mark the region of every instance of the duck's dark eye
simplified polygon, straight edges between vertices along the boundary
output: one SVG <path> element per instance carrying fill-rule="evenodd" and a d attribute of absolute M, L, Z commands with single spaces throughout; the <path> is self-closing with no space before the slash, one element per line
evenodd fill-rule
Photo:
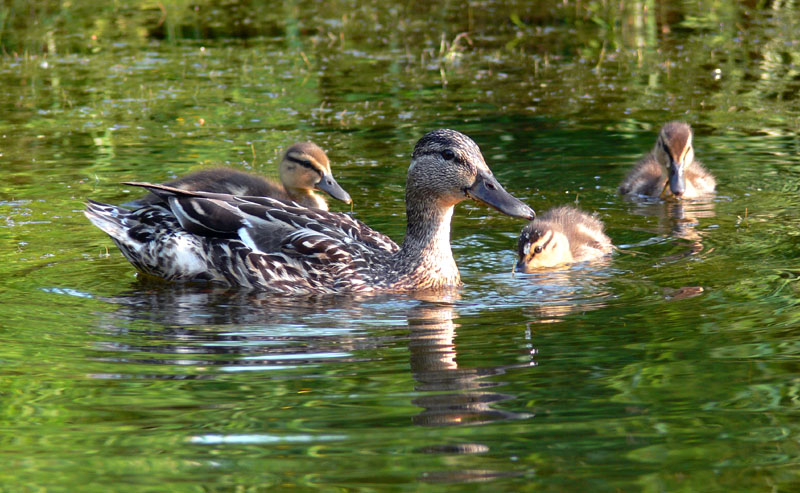
<path fill-rule="evenodd" d="M 541 253 L 542 249 L 543 248 L 539 245 L 534 248 L 534 253 L 537 254 Z"/>
<path fill-rule="evenodd" d="M 441 156 L 446 160 L 451 160 L 455 158 L 455 154 L 452 150 L 448 149 L 445 150 L 441 152 Z"/>

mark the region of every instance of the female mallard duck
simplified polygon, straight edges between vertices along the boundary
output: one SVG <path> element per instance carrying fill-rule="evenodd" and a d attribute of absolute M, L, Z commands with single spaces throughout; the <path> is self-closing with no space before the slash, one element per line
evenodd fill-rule
<path fill-rule="evenodd" d="M 613 246 L 609 237 L 604 234 L 602 222 L 596 217 L 569 206 L 562 206 L 550 210 L 541 215 L 524 227 L 518 242 L 518 262 L 515 270 L 522 272 L 531 272 L 539 268 L 552 267 L 573 262 L 592 260 L 611 253 Z"/>
<path fill-rule="evenodd" d="M 665 197 L 671 193 L 675 197 L 694 198 L 714 192 L 716 184 L 713 175 L 694 159 L 694 153 L 692 145 L 692 130 L 688 124 L 681 122 L 668 122 L 661 128 L 657 141 L 653 149 L 641 159 L 619 186 L 619 193 L 624 195 L 631 194 L 655 197 Z"/>
<path fill-rule="evenodd" d="M 264 178 L 240 171 L 227 168 L 216 168 L 197 171 L 165 184 L 171 187 L 183 190 L 200 191 L 238 195 L 270 197 L 286 201 L 293 201 L 305 207 L 313 207 L 328 211 L 327 201 L 313 191 L 317 189 L 326 192 L 335 198 L 348 204 L 352 202 L 348 193 L 340 187 L 333 177 L 328 157 L 322 149 L 312 142 L 301 142 L 293 145 L 286 150 L 280 162 L 279 169 L 281 183 L 279 184 Z M 146 196 L 126 205 L 137 207 L 151 205 L 164 201 L 157 195 L 151 192 Z"/>
<path fill-rule="evenodd" d="M 400 248 L 390 239 L 347 215 L 300 207 L 269 198 L 186 191 L 160 185 L 140 184 L 163 199 L 165 203 L 131 211 L 121 207 L 89 201 L 85 215 L 98 227 L 109 234 L 131 263 L 145 273 L 175 281 L 214 281 L 244 288 L 287 293 L 321 293 L 399 291 L 448 288 L 460 285 L 460 276 L 450 248 L 450 224 L 455 205 L 468 198 L 493 207 L 510 216 L 533 219 L 534 211 L 504 190 L 488 168 L 478 147 L 469 137 L 452 130 L 440 129 L 427 134 L 416 144 L 408 172 L 406 188 L 407 229 L 404 242 Z"/>

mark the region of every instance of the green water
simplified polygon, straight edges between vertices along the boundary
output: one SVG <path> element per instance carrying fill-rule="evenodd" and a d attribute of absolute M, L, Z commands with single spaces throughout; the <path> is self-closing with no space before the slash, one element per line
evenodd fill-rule
<path fill-rule="evenodd" d="M 599 2 L 360 3 L 339 1 L 264 4 L 231 2 L 26 2 L 10 0 L 0 8 L 0 491 L 265 491 L 275 489 L 384 491 L 792 491 L 800 481 L 800 265 L 800 81 L 800 10 L 790 2 Z M 568 202 L 599 213 L 619 251 L 605 264 L 512 277 L 516 240 L 523 223 L 469 203 L 456 208 L 452 246 L 465 283 L 458 296 L 444 300 L 405 295 L 295 299 L 142 281 L 103 233 L 89 224 L 81 212 L 86 197 L 118 204 L 138 195 L 120 181 L 164 181 L 205 166 L 222 165 L 273 175 L 280 150 L 297 140 L 312 140 L 328 151 L 337 180 L 355 199 L 354 216 L 401 241 L 404 230 L 403 184 L 413 143 L 428 130 L 445 126 L 468 133 L 478 144 L 506 189 L 541 211 Z M 678 117 L 694 125 L 696 154 L 718 178 L 718 194 L 712 201 L 677 204 L 626 202 L 614 192 L 629 167 L 653 145 L 659 124 Z"/>

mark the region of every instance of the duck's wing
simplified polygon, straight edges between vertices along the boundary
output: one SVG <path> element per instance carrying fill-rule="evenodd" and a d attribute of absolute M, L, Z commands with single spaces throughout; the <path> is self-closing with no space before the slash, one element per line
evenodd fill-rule
<path fill-rule="evenodd" d="M 309 230 L 345 243 L 351 243 L 390 253 L 396 252 L 399 248 L 396 243 L 387 236 L 373 230 L 361 222 L 345 214 L 301 207 L 295 204 L 267 197 L 235 196 L 204 192 L 182 190 L 169 186 L 135 182 L 125 184 L 143 187 L 165 200 L 183 228 L 188 232 L 204 236 L 230 238 L 247 236 L 255 249 L 266 253 L 278 250 L 277 237 L 286 238 L 290 232 L 301 230 Z"/>
<path fill-rule="evenodd" d="M 391 255 L 359 242 L 355 242 L 339 231 L 339 237 L 317 232 L 308 228 L 286 229 L 272 252 L 262 252 L 263 246 L 249 237 L 247 231 L 260 231 L 264 228 L 244 227 L 241 237 L 231 234 L 234 223 L 219 214 L 214 228 L 221 223 L 228 223 L 228 231 L 205 229 L 206 235 L 190 233 L 181 225 L 175 213 L 165 206 L 153 206 L 132 211 L 118 206 L 89 201 L 85 213 L 91 222 L 110 235 L 125 257 L 139 270 L 147 274 L 173 281 L 214 281 L 243 288 L 293 294 L 332 293 L 343 291 L 370 291 L 376 283 L 369 281 L 378 277 Z"/>
<path fill-rule="evenodd" d="M 306 208 L 266 197 L 241 197 L 203 192 L 185 191 L 166 186 L 132 182 L 128 185 L 142 186 L 164 199 L 183 232 L 194 238 L 201 238 L 209 248 L 207 255 L 209 265 L 219 272 L 214 278 L 234 276 L 228 283 L 260 289 L 284 292 L 325 292 L 370 290 L 387 267 L 391 254 L 399 250 L 398 246 L 386 236 L 374 231 L 362 223 L 344 214 Z"/>

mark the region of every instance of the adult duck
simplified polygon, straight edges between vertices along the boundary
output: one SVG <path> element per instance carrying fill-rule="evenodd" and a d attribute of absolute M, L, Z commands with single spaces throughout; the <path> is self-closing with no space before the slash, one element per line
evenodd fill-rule
<path fill-rule="evenodd" d="M 312 207 L 328 211 L 327 201 L 314 190 L 324 191 L 336 199 L 348 204 L 352 202 L 351 197 L 334 179 L 328 158 L 324 151 L 312 142 L 300 142 L 292 145 L 284 152 L 279 165 L 280 183 L 241 171 L 228 168 L 214 168 L 197 171 L 164 184 L 171 187 L 191 191 L 202 191 L 235 195 L 271 197 L 282 200 L 295 202 L 305 207 Z M 162 198 L 152 192 L 144 197 L 128 203 L 129 206 L 141 207 L 163 202 Z"/>
<path fill-rule="evenodd" d="M 697 198 L 714 192 L 716 183 L 712 174 L 696 161 L 692 144 L 692 130 L 688 124 L 681 122 L 668 122 L 661 128 L 654 148 L 637 163 L 620 185 L 618 190 L 621 195 L 639 195 L 665 198 L 671 195 L 678 198 Z"/>
<path fill-rule="evenodd" d="M 470 198 L 514 217 L 534 219 L 535 211 L 504 190 L 486 164 L 478 146 L 468 136 L 453 130 L 441 129 L 426 134 L 416 143 L 407 176 L 406 193 L 407 226 L 405 240 L 400 248 L 389 238 L 347 215 L 300 207 L 274 199 L 188 191 L 159 185 L 129 183 L 143 186 L 163 199 L 166 203 L 132 211 L 116 206 L 90 201 L 85 213 L 91 222 L 110 235 L 122 252 L 135 267 L 148 274 L 174 281 L 212 281 L 249 289 L 288 293 L 323 293 L 400 291 L 452 288 L 461 283 L 450 245 L 450 224 L 455 204 Z"/>
<path fill-rule="evenodd" d="M 597 259 L 611 253 L 614 248 L 610 239 L 604 232 L 604 227 L 600 219 L 570 206 L 562 206 L 546 211 L 523 228 L 518 243 L 518 262 L 515 269 L 520 272 L 532 272 L 540 269 L 554 267 L 572 263 Z"/>

